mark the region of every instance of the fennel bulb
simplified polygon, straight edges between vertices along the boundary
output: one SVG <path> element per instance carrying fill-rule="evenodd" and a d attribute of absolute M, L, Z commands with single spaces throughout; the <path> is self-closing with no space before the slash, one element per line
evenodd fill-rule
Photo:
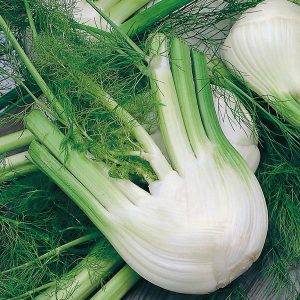
<path fill-rule="evenodd" d="M 300 90 L 299 86 L 300 78 L 299 64 L 300 56 L 300 7 L 297 5 L 286 0 L 267 0 L 246 11 L 234 25 L 225 41 L 222 53 L 223 58 L 228 67 L 238 71 L 253 90 L 261 96 L 280 114 L 288 121 L 292 124 L 298 127 L 300 126 Z"/>
<path fill-rule="evenodd" d="M 167 54 L 168 46 L 164 37 L 159 34 L 154 37 L 152 44 L 154 54 L 150 63 L 152 85 L 157 98 L 163 105 L 159 105 L 160 127 L 170 162 L 170 164 L 144 128 L 107 95 L 102 94 L 102 103 L 114 110 L 122 120 L 133 122 L 132 133 L 143 148 L 142 157 L 148 161 L 157 175 L 157 180 L 149 183 L 149 193 L 128 180 L 111 178 L 104 163 L 93 162 L 85 155 L 69 147 L 67 160 L 61 150 L 61 144 L 65 137 L 40 111 L 32 111 L 26 118 L 26 124 L 43 146 L 36 142 L 32 143 L 29 152 L 33 161 L 71 197 L 105 235 L 128 265 L 144 278 L 157 285 L 170 290 L 183 293 L 208 293 L 226 285 L 250 267 L 260 254 L 266 237 L 268 217 L 264 197 L 257 179 L 244 161 L 225 138 L 218 124 L 210 89 L 204 56 L 194 52 L 195 74 L 199 80 L 198 67 L 205 79 L 205 85 L 200 88 L 199 81 L 195 80 L 196 89 L 188 91 L 192 98 L 181 104 L 181 91 L 190 81 L 178 81 L 177 76 L 181 69 L 171 71 Z M 188 48 L 180 42 L 175 41 L 173 54 L 181 56 L 181 47 L 185 55 L 191 56 Z M 191 105 L 197 93 L 200 105 L 200 111 L 191 110 Z M 188 118 L 190 111 L 196 115 L 194 121 Z"/>

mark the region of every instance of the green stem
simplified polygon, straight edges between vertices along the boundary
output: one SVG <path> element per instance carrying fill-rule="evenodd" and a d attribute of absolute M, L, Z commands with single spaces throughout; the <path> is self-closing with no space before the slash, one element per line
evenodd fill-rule
<path fill-rule="evenodd" d="M 194 156 L 185 128 L 181 113 L 176 90 L 173 79 L 169 63 L 168 52 L 168 47 L 166 37 L 162 34 L 156 34 L 153 38 L 151 45 L 151 50 L 154 55 L 150 63 L 151 75 L 150 81 L 152 89 L 157 99 L 160 104 L 158 108 L 159 116 L 159 123 L 165 145 L 172 164 L 177 171 L 182 174 L 186 167 L 186 160 Z"/>
<path fill-rule="evenodd" d="M 146 63 L 148 60 L 145 53 L 130 39 L 128 35 L 127 35 L 121 30 L 120 29 L 117 24 L 116 24 L 108 17 L 90 0 L 86 0 L 100 15 L 100 16 L 104 18 L 104 19 L 123 39 L 127 42 L 129 46 L 139 54 L 140 54 L 143 59 L 144 59 Z"/>
<path fill-rule="evenodd" d="M 106 300 L 108 299 L 119 300 L 137 283 L 140 278 L 140 276 L 136 273 L 127 265 L 121 269 L 103 288 L 90 299 L 93 300 Z"/>
<path fill-rule="evenodd" d="M 187 133 L 192 147 L 196 156 L 200 155 L 207 141 L 207 137 L 202 122 L 198 106 L 195 86 L 193 76 L 189 46 L 176 38 L 171 42 L 171 50 L 172 72 L 177 93 L 179 102 Z"/>
<path fill-rule="evenodd" d="M 97 251 L 97 244 L 88 256 L 82 260 L 74 269 L 67 273 L 63 279 L 59 281 L 59 286 L 57 283 L 53 282 L 51 287 L 35 298 L 37 300 L 62 300 L 69 296 L 73 299 L 87 299 L 94 290 L 101 285 L 104 280 L 122 264 L 122 258 L 114 251 L 112 251 L 113 255 L 108 255 L 108 257 L 100 257 L 98 253 L 92 254 L 93 250 Z M 99 265 L 99 268 L 95 269 L 94 270 L 93 265 Z M 93 266 L 90 268 L 87 266 Z"/>
<path fill-rule="evenodd" d="M 32 14 L 29 3 L 27 0 L 24 0 L 25 9 L 26 11 L 29 23 L 32 33 L 33 39 L 35 40 L 37 36 L 37 32 L 34 22 Z"/>
<path fill-rule="evenodd" d="M 53 157 L 46 148 L 35 141 L 33 141 L 30 146 L 29 151 L 30 156 L 34 163 L 50 178 L 70 197 L 78 207 L 82 210 L 95 226 L 107 236 L 109 236 L 111 230 L 112 222 L 111 216 L 91 193 L 91 192 L 84 187 L 67 169 L 62 166 L 62 164 Z"/>
<path fill-rule="evenodd" d="M 126 20 L 138 10 L 148 3 L 151 0 L 121 0 L 116 4 L 109 9 L 107 14 L 108 14 L 111 19 L 117 24 L 121 24 Z"/>
<path fill-rule="evenodd" d="M 64 109 L 63 108 L 43 79 L 26 54 L 16 39 L 14 35 L 10 29 L 9 28 L 2 16 L 0 14 L 0 26 L 3 30 L 8 40 L 12 45 L 16 51 L 22 61 L 42 91 L 54 108 L 59 117 L 61 117 L 68 124 L 68 120 L 64 113 Z"/>
<path fill-rule="evenodd" d="M 211 142 L 218 144 L 225 144 L 229 143 L 226 139 L 219 124 L 214 105 L 212 91 L 210 85 L 210 80 L 208 75 L 208 71 L 205 57 L 204 53 L 192 50 L 191 52 L 193 65 L 194 77 L 197 93 L 198 103 L 200 110 L 201 114 L 201 118 L 203 122 L 205 129 L 207 135 Z"/>
<path fill-rule="evenodd" d="M 161 20 L 173 12 L 177 10 L 191 2 L 193 0 L 161 0 L 160 2 L 141 12 L 137 14 L 119 26 L 119 28 L 130 36 L 133 36 L 145 31 L 146 30 L 157 22 Z"/>
<path fill-rule="evenodd" d="M 27 129 L 16 132 L 0 137 L 0 155 L 6 152 L 29 145 L 33 139 L 34 138 L 31 132 Z"/>
<path fill-rule="evenodd" d="M 228 163 L 242 174 L 241 171 L 243 171 L 243 174 L 248 174 L 249 170 L 247 164 L 244 160 L 227 139 L 224 134 L 221 128 L 219 123 L 214 105 L 213 98 L 208 71 L 206 60 L 204 53 L 192 50 L 191 54 L 193 67 L 194 79 L 196 87 L 198 103 L 200 110 L 201 117 L 207 136 L 211 142 L 215 145 L 219 146 L 216 150 L 220 151 L 220 157 L 226 158 Z"/>
<path fill-rule="evenodd" d="M 15 271 L 21 268 L 25 268 L 35 263 L 44 259 L 51 258 L 51 257 L 60 255 L 63 252 L 71 248 L 84 243 L 88 241 L 90 241 L 99 237 L 99 233 L 97 232 L 93 232 L 95 233 L 91 233 L 79 238 L 60 246 L 40 256 L 34 260 L 31 261 L 13 268 L 3 271 L 2 274 L 7 274 L 7 273 Z"/>

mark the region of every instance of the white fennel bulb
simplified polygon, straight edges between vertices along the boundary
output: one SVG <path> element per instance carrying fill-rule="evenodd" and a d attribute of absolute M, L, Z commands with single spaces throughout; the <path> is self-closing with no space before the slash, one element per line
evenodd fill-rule
<path fill-rule="evenodd" d="M 176 61 L 183 66 L 172 65 L 172 71 L 169 62 L 167 41 L 163 35 L 156 34 L 151 44 L 151 85 L 159 103 L 158 111 L 160 128 L 169 161 L 165 157 L 144 128 L 106 94 L 101 94 L 101 98 L 123 120 L 132 123 L 132 133 L 141 147 L 141 156 L 148 161 L 158 178 L 149 184 L 149 191 L 145 191 L 129 180 L 111 178 L 104 163 L 94 162 L 81 153 L 69 147 L 67 160 L 60 147 L 65 137 L 57 128 L 38 111 L 32 111 L 26 118 L 26 125 L 48 149 L 34 141 L 29 150 L 32 160 L 71 197 L 103 233 L 130 267 L 147 280 L 163 288 L 180 293 L 203 294 L 211 292 L 226 285 L 248 269 L 261 253 L 266 237 L 268 221 L 267 210 L 263 193 L 254 173 L 250 170 L 245 162 L 224 136 L 218 122 L 211 93 L 204 55 L 197 52 L 191 52 L 180 40 L 175 40 L 171 47 L 172 61 Z M 193 58 L 193 70 L 191 63 L 191 54 Z M 199 101 L 199 109 L 194 109 Z"/>
<path fill-rule="evenodd" d="M 234 25 L 225 41 L 222 53 L 223 58 L 228 67 L 238 72 L 255 92 L 264 97 L 269 104 L 292 124 L 300 127 L 300 15 L 300 7 L 297 5 L 287 0 L 267 0 L 246 11 Z"/>

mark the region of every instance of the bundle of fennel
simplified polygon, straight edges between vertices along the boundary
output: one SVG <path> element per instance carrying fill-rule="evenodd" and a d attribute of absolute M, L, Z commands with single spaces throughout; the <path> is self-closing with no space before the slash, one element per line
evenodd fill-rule
<path fill-rule="evenodd" d="M 75 202 L 112 244 L 127 263 L 142 276 L 155 284 L 174 291 L 189 293 L 208 293 L 225 286 L 248 268 L 261 252 L 266 235 L 267 219 L 264 198 L 267 200 L 273 233 L 267 240 L 265 253 L 260 262 L 268 263 L 263 275 L 273 277 L 270 286 L 278 288 L 282 282 L 295 293 L 294 282 L 288 278 L 288 270 L 299 258 L 298 206 L 295 202 L 298 171 L 296 167 L 297 131 L 277 118 L 262 105 L 254 100 L 249 91 L 215 68 L 207 70 L 204 54 L 190 49 L 181 41 L 173 37 L 176 31 L 168 31 L 171 18 L 159 28 L 171 39 L 160 33 L 147 36 L 136 44 L 117 26 L 91 3 L 91 7 L 111 26 L 113 32 L 95 31 L 62 17 L 61 11 L 54 7 L 45 20 L 45 10 L 37 1 L 35 13 L 29 18 L 34 29 L 31 61 L 21 48 L 2 18 L 1 25 L 15 51 L 46 98 L 36 98 L 20 78 L 14 77 L 17 82 L 26 88 L 44 113 L 52 116 L 53 123 L 42 113 L 35 110 L 26 117 L 26 126 L 34 135 L 36 140 L 30 145 L 29 154 L 32 161 L 55 182 Z M 252 117 L 252 121 L 240 104 L 232 104 L 227 92 L 221 92 L 222 99 L 217 106 L 227 105 L 227 128 L 233 122 L 236 128 L 226 137 L 232 142 L 240 130 L 242 144 L 235 150 L 224 136 L 226 126 L 220 129 L 212 96 L 209 80 L 238 94 Z M 258 133 L 264 158 L 257 175 L 264 192 L 264 196 L 253 173 L 236 150 L 243 154 L 243 147 L 255 144 Z M 235 300 L 244 288 L 243 278 L 211 296 L 227 295 Z M 164 155 L 148 132 L 156 123 L 156 113 L 165 151 Z M 287 223 L 286 214 L 295 214 L 295 218 Z M 282 174 L 282 186 L 273 184 Z M 188 14 L 188 10 L 178 13 L 178 18 Z M 286 205 L 279 203 L 284 197 Z M 292 156 L 294 163 L 287 162 Z M 258 129 L 254 130 L 253 119 Z M 290 238 L 291 232 L 296 238 Z"/>

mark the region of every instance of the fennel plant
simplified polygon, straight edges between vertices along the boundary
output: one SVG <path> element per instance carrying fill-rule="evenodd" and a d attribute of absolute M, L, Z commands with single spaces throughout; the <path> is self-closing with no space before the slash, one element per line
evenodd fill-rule
<path fill-rule="evenodd" d="M 124 154 L 122 153 L 120 158 L 120 153 L 119 153 L 113 157 L 111 157 L 111 149 L 103 151 L 103 148 L 96 143 L 93 142 L 94 138 L 95 140 L 97 136 L 97 128 L 99 131 L 99 127 L 103 131 L 103 127 L 99 124 L 98 125 L 97 123 L 98 127 L 96 125 L 94 130 L 91 130 L 91 124 L 81 123 L 86 125 L 82 127 L 89 129 L 89 137 L 93 136 L 92 137 L 92 141 L 90 139 L 90 144 L 85 143 L 88 139 L 84 141 L 84 144 L 81 139 L 77 140 L 76 139 L 74 143 L 74 137 L 73 139 L 73 143 L 78 147 L 84 147 L 79 149 L 84 150 L 89 150 L 94 148 L 90 146 L 91 144 L 98 150 L 93 152 L 96 158 L 101 159 L 105 158 L 103 159 L 108 163 L 112 164 L 115 166 L 111 169 L 113 170 L 115 169 L 118 176 L 121 177 L 125 178 L 129 176 L 128 171 L 124 174 L 124 173 L 120 175 L 117 170 L 120 170 L 119 165 L 123 163 L 123 167 L 125 165 L 124 162 Z M 129 168 L 132 170 L 134 164 L 135 172 L 135 173 L 140 174 L 138 175 L 145 174 L 146 170 L 148 170 L 146 176 L 144 176 L 145 180 L 149 182 L 156 178 L 154 177 L 151 178 L 151 174 L 153 174 L 153 170 L 149 172 L 149 165 L 144 161 L 137 157 L 134 161 L 133 165 L 131 160 L 129 165 Z M 89 82 L 91 78 L 90 79 L 86 81 L 80 76 L 77 79 L 78 75 L 83 75 L 80 71 L 81 71 L 81 67 L 79 71 L 77 69 L 75 73 L 70 75 L 70 77 L 65 77 L 69 79 L 67 81 L 70 87 L 71 86 L 75 86 L 80 82 L 79 78 L 82 80 L 83 79 L 82 86 L 83 86 L 88 82 Z M 78 112 L 82 111 L 82 107 L 78 104 L 76 102 L 70 103 L 69 104 L 67 100 L 67 104 L 66 108 L 70 110 L 67 112 L 70 117 L 71 120 L 76 118 Z M 50 62 L 49 64 L 49 68 L 45 70 L 45 74 L 51 74 L 49 75 L 55 74 L 53 75 L 59 74 L 59 70 L 60 62 L 56 65 L 54 64 L 54 70 L 50 68 L 53 67 Z M 113 86 L 118 87 L 118 84 L 116 84 L 116 80 L 111 80 L 114 84 L 112 85 L 110 93 L 112 94 L 115 92 L 119 92 L 119 93 L 122 98 L 122 93 L 124 98 L 128 98 L 123 93 L 124 89 L 122 89 L 115 91 L 114 90 Z M 105 82 L 106 75 L 105 70 L 102 69 L 100 73 L 105 74 L 102 78 L 99 78 L 95 77 L 95 81 L 101 82 L 105 87 L 109 86 L 110 85 Z M 117 120 L 115 118 L 114 122 L 121 127 L 118 127 L 122 130 L 127 127 L 129 130 L 133 130 L 131 128 L 132 124 L 125 122 L 125 124 L 130 126 L 124 126 L 124 121 L 120 126 L 120 122 L 118 122 L 118 117 Z M 58 95 L 67 94 L 69 93 L 69 90 L 67 90 L 55 89 L 55 91 Z M 125 153 L 127 152 L 127 160 L 129 159 L 128 158 L 132 159 L 130 153 L 134 148 L 129 147 L 129 151 L 124 151 Z M 143 78 L 139 79 L 138 83 L 144 85 L 144 88 L 147 89 L 147 83 L 141 81 L 145 81 Z M 77 62 L 79 67 L 81 63 L 77 61 L 79 60 L 77 59 L 81 57 L 83 51 L 81 51 L 78 56 L 77 56 L 73 59 Z M 136 105 L 130 105 L 135 102 L 130 101 L 127 105 L 128 105 L 130 111 L 132 108 L 135 115 L 134 110 L 134 106 Z M 142 171 L 136 171 L 140 169 L 135 166 L 139 164 L 137 163 L 141 163 L 143 167 Z M 73 61 L 70 67 L 67 61 L 66 62 L 66 66 L 74 70 L 73 66 L 74 66 Z M 84 91 L 88 91 L 88 89 L 92 86 L 93 88 L 93 84 L 87 86 Z M 108 119 L 110 124 L 111 124 L 110 118 L 106 119 L 104 118 L 105 121 L 101 124 L 105 124 Z M 124 69 L 128 71 L 126 64 L 125 63 L 125 68 L 122 69 L 122 73 L 124 73 Z M 114 62 L 118 62 L 118 57 L 114 57 Z M 123 139 L 124 143 L 121 143 L 122 147 L 124 147 L 125 141 L 128 139 Z M 69 96 L 68 98 L 63 98 L 69 100 L 71 98 L 73 102 L 73 97 Z M 78 94 L 78 98 L 81 99 L 83 94 Z M 74 109 L 73 104 L 76 108 L 76 113 L 71 111 Z M 88 71 L 88 65 L 91 66 L 90 62 L 89 64 L 86 64 L 86 68 Z M 87 116 L 81 120 L 79 121 L 81 122 L 85 119 L 89 118 Z M 75 91 L 72 96 L 77 94 L 79 92 Z M 108 141 L 109 140 L 111 139 L 111 136 L 108 137 L 106 137 Z M 62 83 L 64 78 L 63 79 L 64 74 L 61 74 L 62 79 Z M 120 97 L 114 95 L 114 98 L 117 99 Z M 95 61 L 94 67 L 95 66 L 96 66 L 98 61 Z M 114 115 L 113 114 L 109 116 L 113 118 L 114 120 Z M 139 56 L 135 56 L 137 58 L 134 58 L 140 60 Z M 132 64 L 132 59 L 128 65 L 128 66 Z M 131 75 L 129 70 L 130 79 L 131 77 L 132 79 L 132 73 Z M 132 90 L 128 93 L 128 94 L 132 94 Z M 86 96 L 91 96 L 88 92 Z M 134 72 L 136 72 L 137 74 L 137 72 L 133 67 Z M 72 134 L 72 130 L 68 132 Z M 98 73 L 95 69 L 95 74 Z M 123 106 L 122 100 L 120 103 Z M 103 107 L 102 109 L 98 111 L 103 111 Z M 124 57 L 128 58 L 128 55 Z M 108 56 L 111 58 L 112 60 L 112 56 Z M 109 69 L 107 70 L 108 72 L 106 73 L 109 73 Z M 120 74 L 117 74 L 117 76 L 120 76 Z M 63 85 L 57 85 L 60 87 Z M 102 104 L 100 103 L 96 103 L 100 105 Z M 107 153 L 104 156 L 103 153 Z M 96 54 L 93 59 L 97 56 Z M 45 58 L 46 56 L 46 51 L 45 53 Z M 78 120 L 79 118 L 80 120 L 80 114 L 79 116 Z M 121 60 L 124 58 L 123 56 Z M 119 140 L 118 138 L 115 140 Z M 123 168 L 121 169 L 125 169 L 127 168 Z M 111 173 L 115 173 L 113 172 L 111 171 Z M 123 65 L 121 66 L 124 66 L 124 62 Z M 142 116 L 140 117 L 143 117 L 143 113 Z M 48 67 L 47 64 L 46 67 Z M 48 77 L 51 78 L 51 76 Z M 58 53 L 60 52 L 59 50 Z M 130 58 L 132 57 L 131 55 Z M 108 64 L 110 63 L 109 61 Z M 107 77 L 110 78 L 112 77 Z M 50 79 L 49 82 L 50 84 Z M 74 85 L 71 84 L 73 83 Z M 91 109 L 93 108 L 92 106 Z M 109 130 L 111 129 L 110 127 Z M 136 146 L 135 144 L 134 147 Z"/>

